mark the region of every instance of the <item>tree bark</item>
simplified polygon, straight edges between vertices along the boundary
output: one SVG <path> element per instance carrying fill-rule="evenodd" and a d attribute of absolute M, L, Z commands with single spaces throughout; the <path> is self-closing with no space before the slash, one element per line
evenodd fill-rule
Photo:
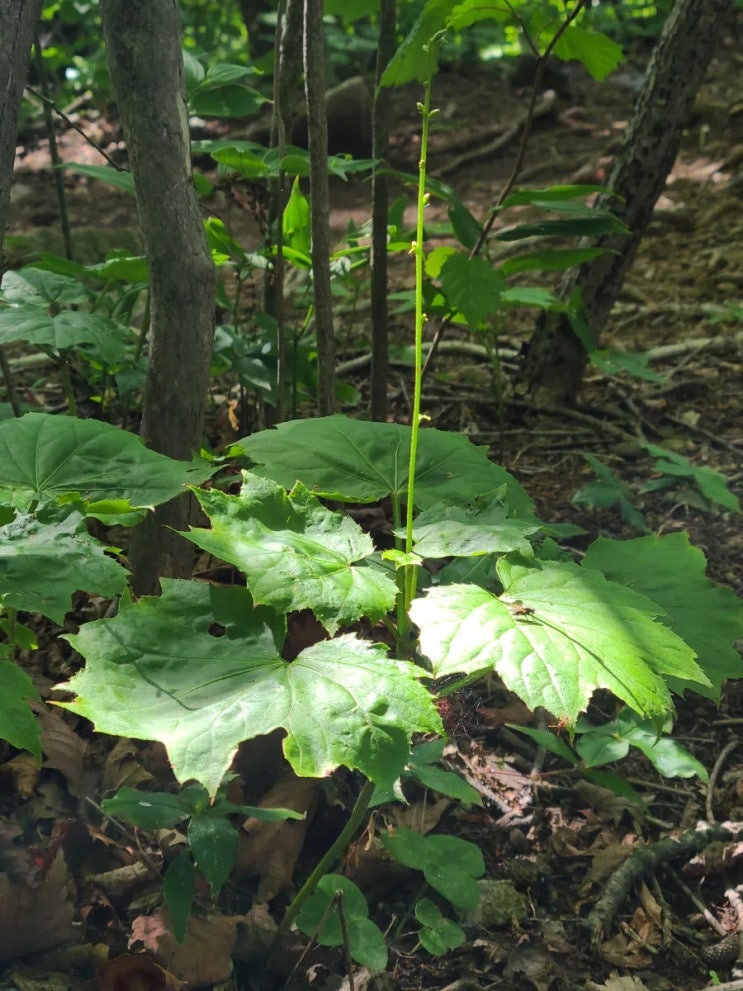
<path fill-rule="evenodd" d="M 7 217 L 17 138 L 18 119 L 28 68 L 35 27 L 41 14 L 42 0 L 0 0 L 0 263 L 3 259 L 2 246 L 7 223 Z"/>
<path fill-rule="evenodd" d="M 371 364 L 371 418 L 376 421 L 386 421 L 388 409 L 388 304 L 388 250 L 389 182 L 387 176 L 376 166 L 372 176 L 371 314 L 372 319 Z M 396 0 L 381 0 L 379 15 L 379 35 L 377 56 L 372 131 L 372 158 L 384 161 L 389 155 L 391 95 L 389 88 L 378 85 L 395 49 L 396 13 Z"/>
<path fill-rule="evenodd" d="M 0 282 L 4 271 L 4 257 L 3 246 L 14 166 L 17 137 L 18 118 L 26 79 L 34 31 L 41 12 L 42 0 L 0 0 Z M 14 415 L 21 416 L 20 401 L 16 393 L 4 349 L 0 345 L 0 371 Z"/>
<path fill-rule="evenodd" d="M 201 446 L 214 333 L 216 275 L 206 241 L 193 181 L 181 49 L 181 24 L 178 0 L 100 0 L 109 70 L 125 135 L 134 180 L 141 233 L 150 273 L 151 315 L 148 368 L 141 434 L 152 449 L 179 460 L 189 460 Z M 193 559 L 193 546 L 168 528 L 185 529 L 189 521 L 190 497 L 184 496 L 160 508 L 134 531 L 130 554 L 136 593 L 156 592 L 160 576 L 190 577 Z"/>
<path fill-rule="evenodd" d="M 623 284 L 678 153 L 683 132 L 708 65 L 734 0 L 676 0 L 652 57 L 621 148 L 599 205 L 613 210 L 631 230 L 630 236 L 611 234 L 591 242 L 611 251 L 566 273 L 559 286 L 558 297 L 567 301 L 577 289 L 582 295 L 586 318 L 592 331 L 593 347 L 598 346 L 600 335 Z M 536 400 L 553 404 L 574 404 L 589 357 L 564 314 L 545 313 L 539 320 L 527 350 L 521 377 L 526 392 Z"/>
<path fill-rule="evenodd" d="M 327 159 L 328 153 L 328 134 L 326 101 L 325 97 L 323 0 L 304 0 L 304 60 L 310 167 L 310 199 L 312 242 L 312 262 L 318 366 L 318 410 L 321 415 L 333 414 L 335 405 L 335 354 L 332 297 L 330 283 L 329 185 Z"/>

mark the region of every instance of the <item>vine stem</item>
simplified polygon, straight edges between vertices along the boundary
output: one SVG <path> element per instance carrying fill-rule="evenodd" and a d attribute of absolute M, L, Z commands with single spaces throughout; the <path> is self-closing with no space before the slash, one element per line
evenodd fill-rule
<path fill-rule="evenodd" d="M 349 844 L 362 821 L 370 803 L 375 787 L 374 781 L 367 780 L 357 799 L 348 821 L 334 842 L 316 866 L 288 907 L 278 927 L 269 952 L 270 956 L 282 935 L 287 932 L 305 902 L 315 889 L 320 881 L 334 864 Z"/>

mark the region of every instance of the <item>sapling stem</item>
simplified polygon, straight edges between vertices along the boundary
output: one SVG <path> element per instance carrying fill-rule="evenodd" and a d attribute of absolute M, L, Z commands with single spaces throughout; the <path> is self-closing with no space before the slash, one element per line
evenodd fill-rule
<path fill-rule="evenodd" d="M 290 927 L 305 902 L 351 841 L 365 815 L 375 789 L 375 783 L 368 779 L 360 793 L 346 825 L 300 889 L 288 907 L 278 927 L 269 952 L 270 957 L 280 938 Z"/>
<path fill-rule="evenodd" d="M 434 39 L 427 47 L 429 60 L 427 77 L 423 85 L 424 93 L 423 102 L 417 106 L 422 116 L 421 147 L 418 176 L 417 217 L 415 242 L 412 247 L 415 261 L 415 329 L 414 352 L 414 389 L 411 422 L 411 437 L 407 487 L 405 552 L 410 555 L 413 550 L 413 522 L 417 450 L 421 418 L 422 371 L 423 359 L 423 330 L 426 320 L 423 310 L 424 240 L 424 213 L 428 198 L 426 187 L 427 157 L 430 119 L 437 111 L 432 111 L 430 105 L 432 79 L 436 68 L 437 43 Z M 407 614 L 416 592 L 418 568 L 408 563 L 404 569 L 404 619 L 405 627 L 400 633 L 405 633 L 409 624 Z"/>

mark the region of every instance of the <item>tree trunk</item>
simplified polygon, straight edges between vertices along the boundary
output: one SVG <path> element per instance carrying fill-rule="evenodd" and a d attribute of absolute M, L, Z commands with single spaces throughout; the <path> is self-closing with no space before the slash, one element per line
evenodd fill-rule
<path fill-rule="evenodd" d="M 0 0 L 0 282 L 4 271 L 4 257 L 3 248 L 16 148 L 18 119 L 27 72 L 34 30 L 41 13 L 42 0 Z M 20 401 L 16 393 L 4 349 L 0 345 L 0 371 L 14 415 L 21 416 Z"/>
<path fill-rule="evenodd" d="M 304 60 L 310 168 L 310 199 L 312 242 L 312 263 L 318 372 L 318 410 L 321 416 L 333 414 L 335 405 L 335 356 L 333 314 L 333 303 L 330 284 L 329 184 L 327 160 L 328 154 L 328 134 L 326 101 L 323 11 L 323 0 L 304 0 Z"/>
<path fill-rule="evenodd" d="M 566 273 L 559 286 L 558 297 L 567 301 L 577 289 L 582 294 L 586 317 L 593 334 L 593 347 L 598 346 L 600 334 L 616 301 L 679 150 L 683 131 L 708 65 L 734 0 L 676 0 L 652 57 L 636 105 L 600 205 L 612 209 L 630 229 L 630 236 L 612 234 L 591 242 L 612 251 Z M 527 393 L 538 401 L 559 404 L 574 404 L 589 357 L 564 314 L 544 313 L 529 343 L 521 377 Z"/>
<path fill-rule="evenodd" d="M 388 177 L 379 167 L 375 167 L 372 177 L 371 315 L 372 319 L 371 416 L 374 421 L 386 421 L 388 409 L 388 248 L 389 184 Z M 372 157 L 383 161 L 389 158 L 391 95 L 389 88 L 378 85 L 395 49 L 396 15 L 396 0 L 381 0 L 379 15 L 379 31 L 373 111 L 372 138 Z"/>
<path fill-rule="evenodd" d="M 26 81 L 34 29 L 41 14 L 42 0 L 0 0 L 0 262 L 2 258 L 2 247 L 7 221 L 7 214 L 16 148 L 18 119 L 23 91 Z"/>
<path fill-rule="evenodd" d="M 193 182 L 181 49 L 181 25 L 178 0 L 100 0 L 108 64 L 126 140 L 135 185 L 140 227 L 150 273 L 151 311 L 149 358 L 141 435 L 152 449 L 179 460 L 189 460 L 201 445 L 214 333 L 216 274 L 207 245 Z M 130 554 L 136 592 L 156 592 L 159 576 L 190 577 L 193 559 L 193 546 L 168 528 L 185 529 L 189 521 L 190 497 L 184 496 L 158 509 L 134 534 Z"/>

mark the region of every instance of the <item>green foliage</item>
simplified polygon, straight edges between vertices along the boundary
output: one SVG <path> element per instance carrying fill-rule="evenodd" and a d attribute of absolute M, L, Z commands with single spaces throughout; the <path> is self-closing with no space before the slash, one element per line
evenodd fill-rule
<path fill-rule="evenodd" d="M 2 704 L 2 720 L 0 724 L 0 738 L 5 740 L 18 749 L 29 751 L 40 764 L 42 757 L 39 726 L 28 704 L 29 701 L 40 701 L 39 695 L 30 677 L 6 657 L 9 652 L 9 645 L 0 644 L 0 681 Z"/>
<path fill-rule="evenodd" d="M 442 757 L 446 741 L 441 739 L 414 745 L 410 759 L 401 775 L 400 782 L 412 781 L 439 794 L 461 802 L 465 805 L 481 805 L 482 801 L 478 792 L 458 775 L 437 766 Z M 399 798 L 392 790 L 387 790 L 376 786 L 369 807 L 374 807 Z"/>
<path fill-rule="evenodd" d="M 493 669 L 532 709 L 540 705 L 572 724 L 597 687 L 607 688 L 646 717 L 662 721 L 672 708 L 667 680 L 671 677 L 687 680 L 696 689 L 709 690 L 710 681 L 694 659 L 694 651 L 670 629 L 654 620 L 664 612 L 654 601 L 629 588 L 609 581 L 599 572 L 564 561 L 519 560 L 517 556 L 505 555 L 496 566 L 504 590 L 501 598 L 478 586 L 454 585 L 434 589 L 413 604 L 412 617 L 421 630 L 421 650 L 430 659 L 435 677 L 462 673 L 470 676 Z"/>
<path fill-rule="evenodd" d="M 177 855 L 169 864 L 165 876 L 163 890 L 177 941 L 182 942 L 185 937 L 186 925 L 196 887 L 196 867 L 210 886 L 212 896 L 216 897 L 232 871 L 238 851 L 238 833 L 225 817 L 235 814 L 268 822 L 303 818 L 292 810 L 262 808 L 233 804 L 220 793 L 213 802 L 201 784 L 186 785 L 178 794 L 141 791 L 127 787 L 121 788 L 116 795 L 102 802 L 104 814 L 123 818 L 137 827 L 149 830 L 170 829 L 187 820 L 186 839 L 188 848 Z"/>
<path fill-rule="evenodd" d="M 647 532 L 648 528 L 643 516 L 634 506 L 635 497 L 633 491 L 612 473 L 610 469 L 593 455 L 584 453 L 583 457 L 597 476 L 597 481 L 584 486 L 574 494 L 572 501 L 576 505 L 582 505 L 590 508 L 607 509 L 617 505 L 624 521 L 642 532 Z"/>
<path fill-rule="evenodd" d="M 125 343 L 132 338 L 129 329 L 103 315 L 79 309 L 79 305 L 93 303 L 93 293 L 87 290 L 74 278 L 27 266 L 19 272 L 7 272 L 3 278 L 0 300 L 0 344 L 22 341 L 51 351 L 56 354 L 82 346 L 90 346 L 109 364 L 114 364 L 123 354 Z"/>
<path fill-rule="evenodd" d="M 598 569 L 610 580 L 623 583 L 652 599 L 661 610 L 660 620 L 679 635 L 693 650 L 709 684 L 688 681 L 669 674 L 669 686 L 678 694 L 688 689 L 718 701 L 723 680 L 741 677 L 741 658 L 731 643 L 738 638 L 743 624 L 743 601 L 731 590 L 714 584 L 705 575 L 706 562 L 701 550 L 692 546 L 688 534 L 677 532 L 662 537 L 650 536 L 628 541 L 616 541 L 600 537 L 589 547 L 583 560 L 583 568 Z"/>
<path fill-rule="evenodd" d="M 476 845 L 460 838 L 447 835 L 423 835 L 415 831 L 404 829 L 396 829 L 382 834 L 382 843 L 389 853 L 403 866 L 421 871 L 430 887 L 462 911 L 472 910 L 479 900 L 480 892 L 476 879 L 484 874 L 485 866 L 481 851 Z"/>
<path fill-rule="evenodd" d="M 720 473 L 708 468 L 700 468 L 691 464 L 688 459 L 672 451 L 654 444 L 646 443 L 642 445 L 648 453 L 656 459 L 654 470 L 665 477 L 657 481 L 651 481 L 645 484 L 641 491 L 646 492 L 675 488 L 678 484 L 678 479 L 688 479 L 695 483 L 707 501 L 739 514 L 741 510 L 739 499 L 729 490 L 726 479 Z"/>
<path fill-rule="evenodd" d="M 384 970 L 387 963 L 387 948 L 384 935 L 378 927 L 368 918 L 369 910 L 363 894 L 355 884 L 341 875 L 328 874 L 323 877 L 297 917 L 296 923 L 300 930 L 324 946 L 342 946 L 348 939 L 348 948 L 352 958 L 358 963 L 374 971 Z"/>
<path fill-rule="evenodd" d="M 255 471 L 290 489 L 298 479 L 318 497 L 344 502 L 370 503 L 389 497 L 399 506 L 407 491 L 411 428 L 399 424 L 366 422 L 338 416 L 283 423 L 275 430 L 261 432 L 240 440 L 236 446 L 257 465 Z M 415 504 L 421 510 L 437 506 L 442 502 L 465 505 L 478 496 L 488 494 L 505 487 L 505 497 L 512 513 L 533 521 L 531 498 L 508 472 L 488 459 L 486 450 L 475 446 L 464 437 L 432 429 L 421 431 L 417 453 Z"/>
<path fill-rule="evenodd" d="M 88 533 L 84 514 L 69 507 L 51 507 L 32 514 L 20 515 L 0 529 L 0 602 L 6 608 L 42 614 L 61 624 L 71 607 L 72 594 L 80 589 L 111 598 L 122 592 L 126 586 L 126 574 L 120 565 L 105 553 L 107 549 Z"/>
<path fill-rule="evenodd" d="M 392 610 L 397 590 L 394 582 L 370 560 L 374 552 L 372 540 L 350 517 L 325 509 L 314 495 L 299 481 L 288 495 L 283 488 L 272 481 L 244 473 L 240 497 L 227 495 L 216 490 L 202 492 L 194 490 L 202 508 L 211 521 L 212 529 L 192 530 L 187 536 L 203 549 L 232 564 L 245 573 L 256 605 L 270 605 L 278 614 L 310 609 L 331 635 L 364 616 L 376 622 Z"/>
<path fill-rule="evenodd" d="M 464 932 L 459 925 L 444 916 L 438 906 L 428 898 L 422 898 L 415 904 L 415 916 L 421 927 L 418 936 L 421 944 L 431 955 L 443 955 L 451 950 L 460 947 L 465 941 L 466 937 Z"/>
<path fill-rule="evenodd" d="M 739 500 L 730 490 L 726 478 L 720 473 L 708 468 L 694 466 L 687 458 L 668 449 L 649 443 L 643 443 L 638 446 L 645 450 L 655 458 L 654 471 L 662 477 L 649 480 L 639 490 L 639 495 L 657 491 L 668 492 L 674 497 L 693 502 L 696 508 L 709 512 L 713 511 L 715 506 L 737 513 L 741 512 Z M 624 521 L 644 532 L 648 530 L 646 522 L 635 506 L 636 495 L 631 488 L 620 480 L 595 456 L 586 453 L 583 456 L 599 479 L 577 491 L 573 498 L 575 504 L 595 508 L 606 509 L 617 505 Z M 683 489 L 684 482 L 691 483 L 692 491 Z"/>
<path fill-rule="evenodd" d="M 32 414 L 0 425 L 0 597 L 9 644 L 0 663 L 3 736 L 41 758 L 40 740 L 28 702 L 36 699 L 32 683 L 8 659 L 24 635 L 16 611 L 35 611 L 61 623 L 78 588 L 121 599 L 118 612 L 66 637 L 86 662 L 65 687 L 76 697 L 59 705 L 90 720 L 99 731 L 163 743 L 182 789 L 178 795 L 121 791 L 104 808 L 144 828 L 172 827 L 187 820 L 188 847 L 169 866 L 163 888 L 177 937 L 183 939 L 199 870 L 215 896 L 231 872 L 237 841 L 230 814 L 285 817 L 291 813 L 230 805 L 219 791 L 240 743 L 281 729 L 285 756 L 299 776 L 322 778 L 345 766 L 367 778 L 348 826 L 358 827 L 368 803 L 402 797 L 410 782 L 473 805 L 479 798 L 466 783 L 438 766 L 445 741 L 413 739 L 445 733 L 436 705 L 436 679 L 455 675 L 467 680 L 494 672 L 532 708 L 546 707 L 579 738 L 574 749 L 550 734 L 530 735 L 598 781 L 596 768 L 638 747 L 662 774 L 704 775 L 704 768 L 668 738 L 674 694 L 688 691 L 718 699 L 723 679 L 741 675 L 741 662 L 731 643 L 743 633 L 743 604 L 705 578 L 705 558 L 681 535 L 617 543 L 598 539 L 578 565 L 544 536 L 560 532 L 537 519 L 531 499 L 512 476 L 464 437 L 419 428 L 422 308 L 464 321 L 471 329 L 496 334 L 505 307 L 527 305 L 566 311 L 589 352 L 593 350 L 578 298 L 562 303 L 541 287 L 507 285 L 507 279 L 523 271 L 560 271 L 595 257 L 595 248 L 534 246 L 496 267 L 485 257 L 468 257 L 484 229 L 449 188 L 426 180 L 423 154 L 415 235 L 403 229 L 404 201 L 392 217 L 390 248 L 415 254 L 416 388 L 411 427 L 334 416 L 286 423 L 238 441 L 229 454 L 247 468 L 238 494 L 195 488 L 216 470 L 202 461 L 182 465 L 150 452 L 135 437 L 99 422 Z M 131 341 L 131 315 L 149 277 L 137 255 L 121 254 L 88 268 L 49 258 L 4 278 L 0 308 L 0 340 L 29 342 L 61 358 L 85 349 L 99 362 L 119 366 Z M 423 147 L 430 117 L 430 82 L 444 38 L 484 19 L 515 44 L 517 17 L 539 52 L 580 60 L 599 79 L 621 58 L 615 43 L 581 23 L 562 31 L 555 4 L 523 2 L 497 8 L 450 0 L 428 0 L 386 73 L 385 86 L 417 78 L 425 83 Z M 240 572 L 232 587 L 163 578 L 161 596 L 132 599 L 117 552 L 89 536 L 87 517 L 130 523 L 143 511 L 180 494 L 190 484 L 210 523 L 184 536 Z M 382 839 L 392 856 L 421 874 L 437 897 L 416 900 L 420 944 L 437 955 L 461 944 L 463 930 L 440 909 L 442 899 L 465 911 L 477 903 L 484 866 L 481 851 L 461 839 L 396 830 Z M 331 947 L 347 940 L 353 958 L 374 969 L 386 965 L 386 945 L 359 890 L 344 878 L 329 874 L 297 895 L 299 928 Z M 284 259 L 298 269 L 310 266 L 309 205 L 297 179 L 307 174 L 307 153 L 227 140 L 201 143 L 226 179 L 269 180 L 283 172 L 297 178 L 281 223 Z M 499 210 L 529 206 L 545 215 L 498 231 L 500 240 L 626 232 L 612 212 L 585 204 L 595 186 L 513 192 Z M 219 301 L 231 316 L 218 333 L 215 361 L 264 398 L 275 402 L 276 324 L 263 314 L 254 337 L 240 331 L 240 304 L 222 286 Z M 192 112 L 219 116 L 252 113 L 262 99 L 247 82 L 255 73 L 232 60 L 205 58 L 190 38 L 185 63 Z M 258 249 L 247 251 L 221 223 L 210 219 L 205 229 L 215 265 L 233 270 L 239 285 L 274 262 L 273 231 Z M 319 500 L 366 505 L 385 498 L 392 503 L 394 547 L 383 558 L 351 517 Z M 740 508 L 720 477 L 648 444 L 666 476 L 694 480 L 706 496 L 735 511 Z M 423 208 L 429 194 L 444 197 L 458 244 L 424 256 Z M 304 609 L 312 611 L 329 635 L 285 660 L 288 617 Z M 593 727 L 582 716 L 596 688 L 607 688 L 626 705 L 610 723 Z M 366 253 L 355 228 L 333 262 L 337 289 Z M 601 485 L 592 496 L 632 509 L 627 490 L 596 463 Z M 78 170 L 132 191 L 129 174 L 77 166 Z M 372 164 L 334 158 L 328 167 L 343 178 Z M 395 638 L 394 657 L 382 639 L 379 623 Z M 627 368 L 617 357 L 593 352 L 594 359 Z M 374 15 L 365 3 L 352 16 Z"/>
<path fill-rule="evenodd" d="M 178 462 L 147 449 L 137 437 L 105 423 L 30 412 L 19 419 L 0 422 L 0 500 L 19 507 L 47 503 L 75 496 L 84 502 L 88 513 L 124 513 L 133 509 L 152 508 L 181 494 L 188 483 L 198 484 L 213 474 L 217 468 L 197 458 L 193 463 Z"/>
<path fill-rule="evenodd" d="M 595 768 L 622 760 L 633 746 L 638 749 L 662 776 L 668 778 L 678 777 L 687 778 L 696 776 L 705 782 L 709 779 L 706 768 L 681 745 L 666 734 L 671 728 L 670 724 L 666 725 L 662 734 L 653 723 L 644 719 L 630 708 L 624 706 L 613 720 L 596 725 L 581 715 L 574 728 L 574 747 L 570 747 L 558 736 L 548 731 L 514 725 L 510 727 L 531 738 L 541 747 L 582 771 L 585 777 L 631 800 L 640 807 L 643 803 L 637 794 L 620 775 L 602 772 L 598 773 Z"/>
<path fill-rule="evenodd" d="M 461 838 L 445 835 L 423 835 L 412 830 L 398 829 L 381 834 L 382 843 L 390 854 L 403 865 L 422 872 L 428 887 L 447 900 L 459 911 L 465 912 L 474 909 L 480 897 L 480 889 L 476 879 L 484 875 L 485 867 L 481 852 L 477 846 Z M 421 945 L 433 955 L 442 955 L 461 945 L 465 939 L 465 934 L 459 925 L 443 915 L 438 905 L 428 897 L 417 898 L 414 908 L 415 917 L 422 927 L 417 935 Z"/>
<path fill-rule="evenodd" d="M 201 59 L 184 50 L 183 54 L 187 97 L 190 113 L 206 117 L 241 117 L 254 115 L 268 99 L 257 90 L 245 84 L 247 80 L 256 75 L 256 70 L 251 67 L 222 62 L 214 62 L 205 68 Z"/>
<path fill-rule="evenodd" d="M 79 697 L 64 706 L 90 719 L 102 732 L 160 741 L 165 745 L 178 781 L 197 780 L 215 795 L 239 743 L 282 727 L 286 732 L 283 751 L 299 776 L 322 777 L 341 765 L 362 771 L 369 779 L 391 788 L 408 760 L 413 733 L 441 733 L 441 723 L 432 700 L 420 681 L 423 672 L 410 663 L 388 658 L 383 648 L 348 634 L 307 647 L 289 664 L 280 657 L 285 621 L 267 608 L 254 606 L 246 589 L 210 587 L 196 582 L 163 580 L 163 596 L 141 598 L 137 604 L 124 595 L 118 616 L 88 624 L 69 640 L 87 659 L 87 665 L 67 686 Z"/>

